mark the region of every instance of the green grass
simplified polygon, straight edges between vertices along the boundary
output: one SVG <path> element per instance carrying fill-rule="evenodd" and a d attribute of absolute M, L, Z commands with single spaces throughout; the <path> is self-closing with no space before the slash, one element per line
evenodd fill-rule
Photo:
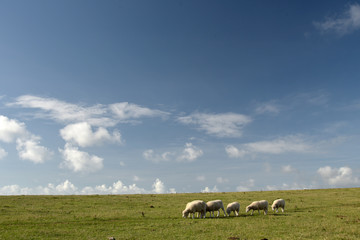
<path fill-rule="evenodd" d="M 332 189 L 314 190 L 220 193 L 175 194 L 153 195 L 105 195 L 83 196 L 0 196 L 0 239 L 106 239 L 112 236 L 118 239 L 261 239 L 358 239 L 360 235 L 360 187 L 351 189 Z M 229 202 L 238 201 L 241 206 L 240 216 L 224 218 L 222 213 L 219 218 L 193 219 L 182 219 L 181 213 L 188 201 L 199 199 L 206 201 L 218 199 L 223 200 L 225 207 Z M 253 201 L 267 199 L 270 205 L 275 198 L 283 198 L 286 202 L 285 213 L 275 213 L 270 210 L 267 216 L 254 212 L 253 216 L 245 213 L 245 207 Z"/>

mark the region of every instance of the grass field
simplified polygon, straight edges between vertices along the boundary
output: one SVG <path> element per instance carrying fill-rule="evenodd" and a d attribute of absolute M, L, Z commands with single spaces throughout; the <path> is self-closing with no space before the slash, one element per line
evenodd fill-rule
<path fill-rule="evenodd" d="M 83 196 L 0 196 L 0 239 L 107 239 L 111 236 L 120 239 L 265 239 L 358 239 L 360 235 L 360 187 L 350 189 L 337 189 L 280 191 L 217 193 L 172 194 L 156 195 L 105 195 Z M 181 213 L 188 201 L 199 199 L 206 201 L 220 199 L 224 202 L 225 207 L 230 202 L 237 201 L 241 204 L 240 217 L 224 217 L 222 213 L 219 218 L 209 218 L 207 213 L 207 219 L 182 219 Z M 275 213 L 270 210 L 268 215 L 260 215 L 256 212 L 253 216 L 245 213 L 245 207 L 253 201 L 265 199 L 271 204 L 275 198 L 283 198 L 286 202 L 285 213 Z"/>

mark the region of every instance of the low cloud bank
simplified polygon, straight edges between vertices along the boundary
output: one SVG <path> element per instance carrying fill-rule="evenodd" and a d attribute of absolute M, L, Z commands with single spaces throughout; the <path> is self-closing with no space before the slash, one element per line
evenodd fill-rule
<path fill-rule="evenodd" d="M 147 190 L 143 188 L 139 187 L 135 184 L 127 185 L 120 181 L 114 182 L 112 185 L 108 186 L 106 184 L 100 185 L 94 186 L 96 187 L 87 186 L 83 188 L 78 188 L 72 183 L 68 180 L 65 180 L 64 182 L 57 185 L 50 183 L 45 186 L 40 186 L 33 188 L 26 187 L 22 187 L 18 185 L 11 185 L 0 187 L 0 195 L 88 195 L 99 194 L 103 195 L 112 194 L 153 194 L 172 193 L 176 193 L 176 190 L 173 188 L 166 190 L 165 184 L 159 179 L 156 179 L 152 186 L 152 190 Z"/>

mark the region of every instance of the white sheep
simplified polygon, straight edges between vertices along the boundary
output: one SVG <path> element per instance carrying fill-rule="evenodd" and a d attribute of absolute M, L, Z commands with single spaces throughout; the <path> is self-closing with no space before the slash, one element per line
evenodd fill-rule
<path fill-rule="evenodd" d="M 191 214 L 192 212 L 192 217 L 194 220 L 194 214 L 196 213 L 200 213 L 201 218 L 205 218 L 206 212 L 206 204 L 204 201 L 200 200 L 194 200 L 194 201 L 187 203 L 185 210 L 182 212 L 182 216 L 185 218 L 187 218 L 190 212 Z"/>
<path fill-rule="evenodd" d="M 282 212 L 284 212 L 285 204 L 285 200 L 283 199 L 277 199 L 276 201 L 275 199 L 272 205 L 272 210 L 274 211 L 275 209 L 277 213 L 278 212 L 278 208 L 281 208 Z"/>
<path fill-rule="evenodd" d="M 214 211 L 218 211 L 217 217 L 219 217 L 220 213 L 220 209 L 222 209 L 224 213 L 224 216 L 227 216 L 224 208 L 223 202 L 220 200 L 214 200 L 212 201 L 208 201 L 206 204 L 206 212 L 210 212 L 210 218 L 213 214 L 214 217 Z"/>
<path fill-rule="evenodd" d="M 233 203 L 229 203 L 227 206 L 226 212 L 228 215 L 229 217 L 231 213 L 231 212 L 235 212 L 233 213 L 237 216 L 239 215 L 240 205 L 238 202 L 231 202 Z"/>
<path fill-rule="evenodd" d="M 253 214 L 254 210 L 258 210 L 258 211 L 260 215 L 260 210 L 263 210 L 264 211 L 264 215 L 266 215 L 268 211 L 268 201 L 264 200 L 260 200 L 262 201 L 255 201 L 251 203 L 251 204 L 246 207 L 246 213 L 250 211 L 251 209 L 252 211 L 251 215 Z"/>

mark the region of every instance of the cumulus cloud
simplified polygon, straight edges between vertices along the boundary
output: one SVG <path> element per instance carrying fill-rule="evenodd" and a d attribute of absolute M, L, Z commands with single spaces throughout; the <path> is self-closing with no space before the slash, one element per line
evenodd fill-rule
<path fill-rule="evenodd" d="M 87 186 L 81 189 L 73 184 L 69 180 L 65 180 L 64 182 L 57 185 L 50 183 L 45 186 L 39 186 L 34 188 L 22 187 L 18 185 L 11 185 L 0 187 L 0 195 L 75 195 L 73 194 L 80 195 L 105 194 L 141 194 L 154 193 L 154 189 L 150 190 L 146 190 L 137 186 L 133 184 L 127 186 L 122 182 L 120 180 L 116 182 L 109 186 L 105 184 L 94 186 Z M 164 184 L 158 179 L 153 183 L 156 184 L 156 191 L 165 191 L 165 189 L 161 189 L 161 183 L 164 187 Z M 172 188 L 168 192 L 173 192 L 176 190 Z"/>
<path fill-rule="evenodd" d="M 245 156 L 248 152 L 247 151 L 242 149 L 238 149 L 238 148 L 232 145 L 229 145 L 225 147 L 225 150 L 229 157 L 234 158 L 241 158 Z"/>
<path fill-rule="evenodd" d="M 182 153 L 178 158 L 179 161 L 186 161 L 190 162 L 195 161 L 195 160 L 203 155 L 203 151 L 197 147 L 195 146 L 191 143 L 186 143 L 185 146 L 185 148 Z"/>
<path fill-rule="evenodd" d="M 154 194 L 155 193 L 160 194 L 165 193 L 165 187 L 164 183 L 159 179 L 156 179 L 152 186 Z"/>
<path fill-rule="evenodd" d="M 327 166 L 319 168 L 317 172 L 326 183 L 331 186 L 338 187 L 343 187 L 354 186 L 360 183 L 360 181 L 358 177 L 354 176 L 351 168 L 345 166 L 338 169 L 337 168 L 333 168 L 329 166 Z"/>
<path fill-rule="evenodd" d="M 171 151 L 167 151 L 160 154 L 155 152 L 153 149 L 149 149 L 143 152 L 143 155 L 144 159 L 157 163 L 170 161 L 173 159 L 175 159 L 180 162 L 192 162 L 196 160 L 203 155 L 203 151 L 199 148 L 195 146 L 191 143 L 186 143 L 182 152 Z"/>
<path fill-rule="evenodd" d="M 103 159 L 99 157 L 94 155 L 90 155 L 89 153 L 81 151 L 76 147 L 68 143 L 66 143 L 64 149 L 59 149 L 59 151 L 62 155 L 64 160 L 61 164 L 61 167 L 67 168 L 75 172 L 82 172 L 86 173 L 95 172 L 103 168 Z"/>
<path fill-rule="evenodd" d="M 0 115 L 0 140 L 7 143 L 16 142 L 16 148 L 21 159 L 30 161 L 36 163 L 42 163 L 48 159 L 52 156 L 52 152 L 45 147 L 40 145 L 41 138 L 33 134 L 26 130 L 25 124 L 17 121 L 18 120 L 6 118 L 6 116 Z M 6 154 L 3 151 L 2 155 Z"/>
<path fill-rule="evenodd" d="M 314 26 L 324 33 L 330 32 L 331 33 L 335 33 L 341 36 L 352 33 L 353 32 L 359 29 L 360 29 L 360 5 L 356 3 L 348 5 L 348 6 L 346 10 L 337 16 L 333 17 L 329 17 L 324 20 L 325 21 L 319 22 L 314 22 Z"/>
<path fill-rule="evenodd" d="M 212 189 L 208 187 L 206 187 L 202 190 L 200 191 L 203 193 L 220 192 L 219 191 L 216 185 L 212 188 Z"/>
<path fill-rule="evenodd" d="M 30 137 L 32 138 L 25 139 L 21 139 L 21 138 L 17 139 L 17 146 L 16 148 L 18 152 L 20 158 L 24 160 L 28 160 L 33 162 L 36 163 L 42 163 L 53 155 L 54 154 L 45 147 L 40 145 L 40 137 L 34 136 L 34 135 Z"/>
<path fill-rule="evenodd" d="M 14 119 L 10 119 L 6 116 L 0 115 L 0 141 L 2 141 L 8 143 L 12 142 L 17 138 L 21 137 L 28 134 L 27 133 L 26 128 L 24 123 L 18 122 L 18 121 Z"/>
<path fill-rule="evenodd" d="M 296 171 L 296 169 L 295 169 L 290 165 L 285 165 L 287 166 L 282 166 L 282 172 L 287 173 L 291 173 Z"/>
<path fill-rule="evenodd" d="M 121 135 L 118 131 L 114 131 L 111 135 L 105 128 L 99 127 L 94 133 L 90 124 L 86 122 L 79 122 L 81 123 L 69 124 L 64 128 L 60 130 L 60 134 L 64 140 L 71 143 L 76 144 L 82 147 L 87 147 L 95 145 L 99 145 L 105 142 L 121 143 Z"/>
<path fill-rule="evenodd" d="M 280 154 L 292 152 L 299 153 L 305 153 L 309 152 L 313 150 L 312 146 L 308 143 L 300 136 L 294 136 L 290 135 L 292 136 L 288 136 L 269 141 L 262 141 L 244 144 L 243 144 L 238 148 L 232 145 L 226 146 L 225 150 L 229 157 L 234 158 L 242 158 L 248 155 L 263 154 Z"/>
<path fill-rule="evenodd" d="M 184 124 L 190 125 L 194 125 L 199 129 L 197 130 L 205 131 L 207 134 L 219 137 L 240 137 L 242 134 L 242 130 L 244 126 L 252 121 L 250 117 L 243 115 L 234 113 L 214 114 L 199 113 L 195 113 L 188 116 L 179 117 L 178 121 Z"/>
<path fill-rule="evenodd" d="M 122 103 L 117 103 L 109 105 L 110 110 L 115 114 L 116 118 L 120 119 L 121 120 L 137 119 L 143 117 L 167 117 L 169 114 L 166 112 L 158 110 L 151 109 L 144 107 L 139 106 L 139 105 L 126 102 L 120 102 Z"/>
<path fill-rule="evenodd" d="M 149 192 L 142 188 L 137 187 L 136 184 L 132 184 L 128 186 L 127 186 L 122 182 L 120 180 L 110 185 L 112 186 L 106 186 L 105 184 L 96 186 L 94 187 L 86 187 L 81 190 L 80 194 L 90 195 L 88 194 L 142 194 L 149 193 Z"/>
<path fill-rule="evenodd" d="M 155 163 L 166 162 L 166 161 L 170 161 L 172 155 L 174 155 L 173 153 L 169 152 L 165 152 L 161 154 L 156 154 L 153 149 L 149 149 L 143 152 L 143 157 L 147 160 L 151 161 Z"/>

